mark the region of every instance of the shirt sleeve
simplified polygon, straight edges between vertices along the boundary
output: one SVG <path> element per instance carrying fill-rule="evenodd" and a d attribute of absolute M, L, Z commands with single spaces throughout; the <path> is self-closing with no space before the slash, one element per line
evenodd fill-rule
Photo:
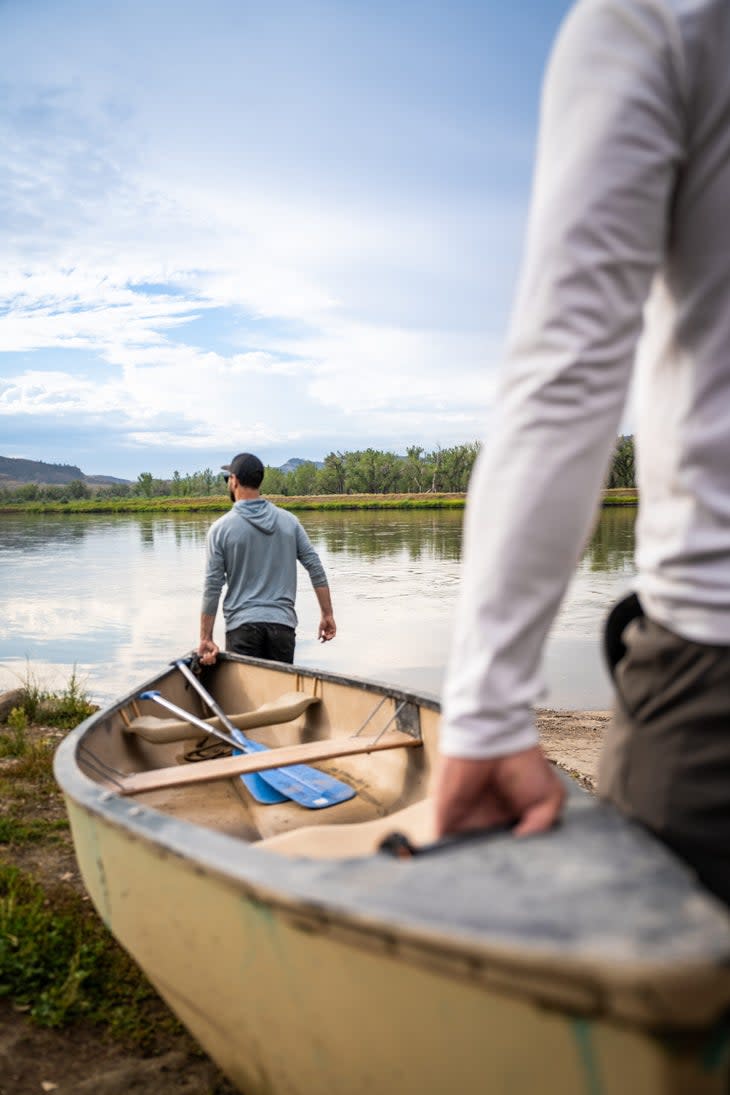
<path fill-rule="evenodd" d="M 538 741 L 532 709 L 541 691 L 540 664 L 545 639 L 585 544 L 622 415 L 649 286 L 665 255 L 672 190 L 683 155 L 685 122 L 681 38 L 662 2 L 584 0 L 570 14 L 555 44 L 544 87 L 536 170 L 523 269 L 518 290 L 492 432 L 477 461 L 467 499 L 462 576 L 444 692 L 441 752 L 450 756 L 487 758 L 526 749 Z"/>
<path fill-rule="evenodd" d="M 216 616 L 221 593 L 225 580 L 225 566 L 219 531 L 214 524 L 209 530 L 206 540 L 206 565 L 203 589 L 202 606 L 202 614 Z"/>
<path fill-rule="evenodd" d="M 320 588 L 328 585 L 327 577 L 319 556 L 310 541 L 301 523 L 297 519 L 296 524 L 296 535 L 297 557 L 308 572 L 313 589 Z"/>

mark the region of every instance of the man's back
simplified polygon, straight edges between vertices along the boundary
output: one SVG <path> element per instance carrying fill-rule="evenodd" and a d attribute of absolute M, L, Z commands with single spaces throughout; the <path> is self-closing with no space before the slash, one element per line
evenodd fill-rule
<path fill-rule="evenodd" d="M 246 622 L 280 622 L 295 626 L 294 604 L 297 584 L 296 565 L 297 558 L 295 529 L 292 522 L 278 519 L 289 516 L 264 499 L 236 502 L 230 512 L 216 522 L 210 533 L 210 551 L 220 551 L 225 567 L 227 589 L 222 605 L 228 629 Z"/>
<path fill-rule="evenodd" d="M 209 665 L 215 662 L 220 649 L 212 636 L 221 590 L 227 584 L 223 608 L 226 627 L 226 649 L 238 654 L 292 663 L 295 651 L 297 560 L 307 569 L 320 609 L 318 638 L 325 643 L 336 637 L 336 627 L 327 579 L 320 560 L 298 519 L 259 496 L 265 470 L 262 461 L 252 453 L 241 452 L 222 468 L 233 509 L 213 524 L 206 539 L 206 571 L 201 612 L 199 654 L 202 664 Z"/>
<path fill-rule="evenodd" d="M 228 631 L 247 623 L 280 623 L 294 628 L 297 623 L 295 604 L 297 585 L 297 559 L 301 559 L 315 581 L 324 584 L 326 579 L 318 559 L 314 554 L 297 518 L 262 498 L 235 502 L 229 512 L 214 523 L 209 532 L 207 545 L 208 561 L 204 591 L 204 604 L 210 605 L 220 590 L 220 581 L 223 575 L 227 586 L 222 606 Z"/>

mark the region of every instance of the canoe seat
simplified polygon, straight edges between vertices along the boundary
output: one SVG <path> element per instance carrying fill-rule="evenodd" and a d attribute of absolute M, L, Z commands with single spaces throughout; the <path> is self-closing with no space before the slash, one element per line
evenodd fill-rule
<path fill-rule="evenodd" d="M 296 691 L 283 694 L 251 711 L 230 715 L 229 719 L 237 729 L 245 731 L 250 729 L 289 722 L 301 715 L 310 705 L 319 702 L 319 697 Z M 182 720 L 156 717 L 152 715 L 142 715 L 126 722 L 124 729 L 141 737 L 146 741 L 155 744 L 163 744 L 200 738 L 202 729 Z M 210 726 L 221 729 L 225 729 L 218 716 L 202 720 Z"/>
<path fill-rule="evenodd" d="M 384 838 L 394 831 L 405 834 L 413 844 L 419 845 L 433 841 L 433 799 L 427 798 L 384 817 L 369 821 L 347 824 L 327 824 L 307 826 L 277 834 L 255 843 L 250 846 L 288 856 L 323 859 L 360 857 L 374 854 Z"/>

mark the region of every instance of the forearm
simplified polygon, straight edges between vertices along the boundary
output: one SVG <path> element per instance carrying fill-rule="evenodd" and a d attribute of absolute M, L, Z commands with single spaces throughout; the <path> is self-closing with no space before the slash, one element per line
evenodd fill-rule
<path fill-rule="evenodd" d="M 201 613 L 200 624 L 200 643 L 213 641 L 213 632 L 215 620 L 215 614 Z"/>
<path fill-rule="evenodd" d="M 336 634 L 336 628 L 329 586 L 325 584 L 316 586 L 315 585 L 314 590 L 318 600 L 321 612 L 318 630 L 318 637 L 321 642 L 327 642 L 334 638 Z"/>
<path fill-rule="evenodd" d="M 329 585 L 324 585 L 313 588 L 317 598 L 322 615 L 333 616 L 333 609 Z"/>
<path fill-rule="evenodd" d="M 452 647 L 444 689 L 444 713 L 441 749 L 446 755 L 488 758 L 531 747 L 538 741 L 532 710 L 542 690 L 540 667 L 544 642 L 589 533 L 618 416 L 607 413 L 602 424 L 585 422 L 586 430 L 574 426 L 567 442 L 556 428 L 552 437 L 538 421 L 504 430 L 503 440 L 495 439 L 477 465 L 470 488 L 465 529 L 461 585 L 454 619 Z"/>

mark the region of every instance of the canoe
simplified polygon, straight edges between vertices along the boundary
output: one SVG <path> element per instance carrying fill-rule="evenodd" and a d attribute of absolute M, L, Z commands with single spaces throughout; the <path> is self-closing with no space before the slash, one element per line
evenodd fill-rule
<path fill-rule="evenodd" d="M 329 673 L 226 655 L 202 677 L 205 687 L 256 750 L 214 757 L 219 742 L 185 717 L 223 733 L 221 723 L 174 664 L 83 723 L 62 742 L 55 759 L 55 775 L 64 793 L 82 879 L 101 918 L 197 1040 L 242 1093 L 286 1095 L 437 1095 L 454 1091 L 464 1095 L 627 1095 L 703 1095 L 728 1091 L 730 976 L 730 916 L 667 850 L 571 781 L 563 824 L 547 834 L 518 840 L 505 831 L 433 844 L 428 793 L 437 745 L 439 706 L 435 698 Z M 347 799 L 316 809 L 291 800 L 259 803 L 243 777 L 304 770 L 347 788 Z M 171 717 L 164 700 L 184 714 Z"/>

